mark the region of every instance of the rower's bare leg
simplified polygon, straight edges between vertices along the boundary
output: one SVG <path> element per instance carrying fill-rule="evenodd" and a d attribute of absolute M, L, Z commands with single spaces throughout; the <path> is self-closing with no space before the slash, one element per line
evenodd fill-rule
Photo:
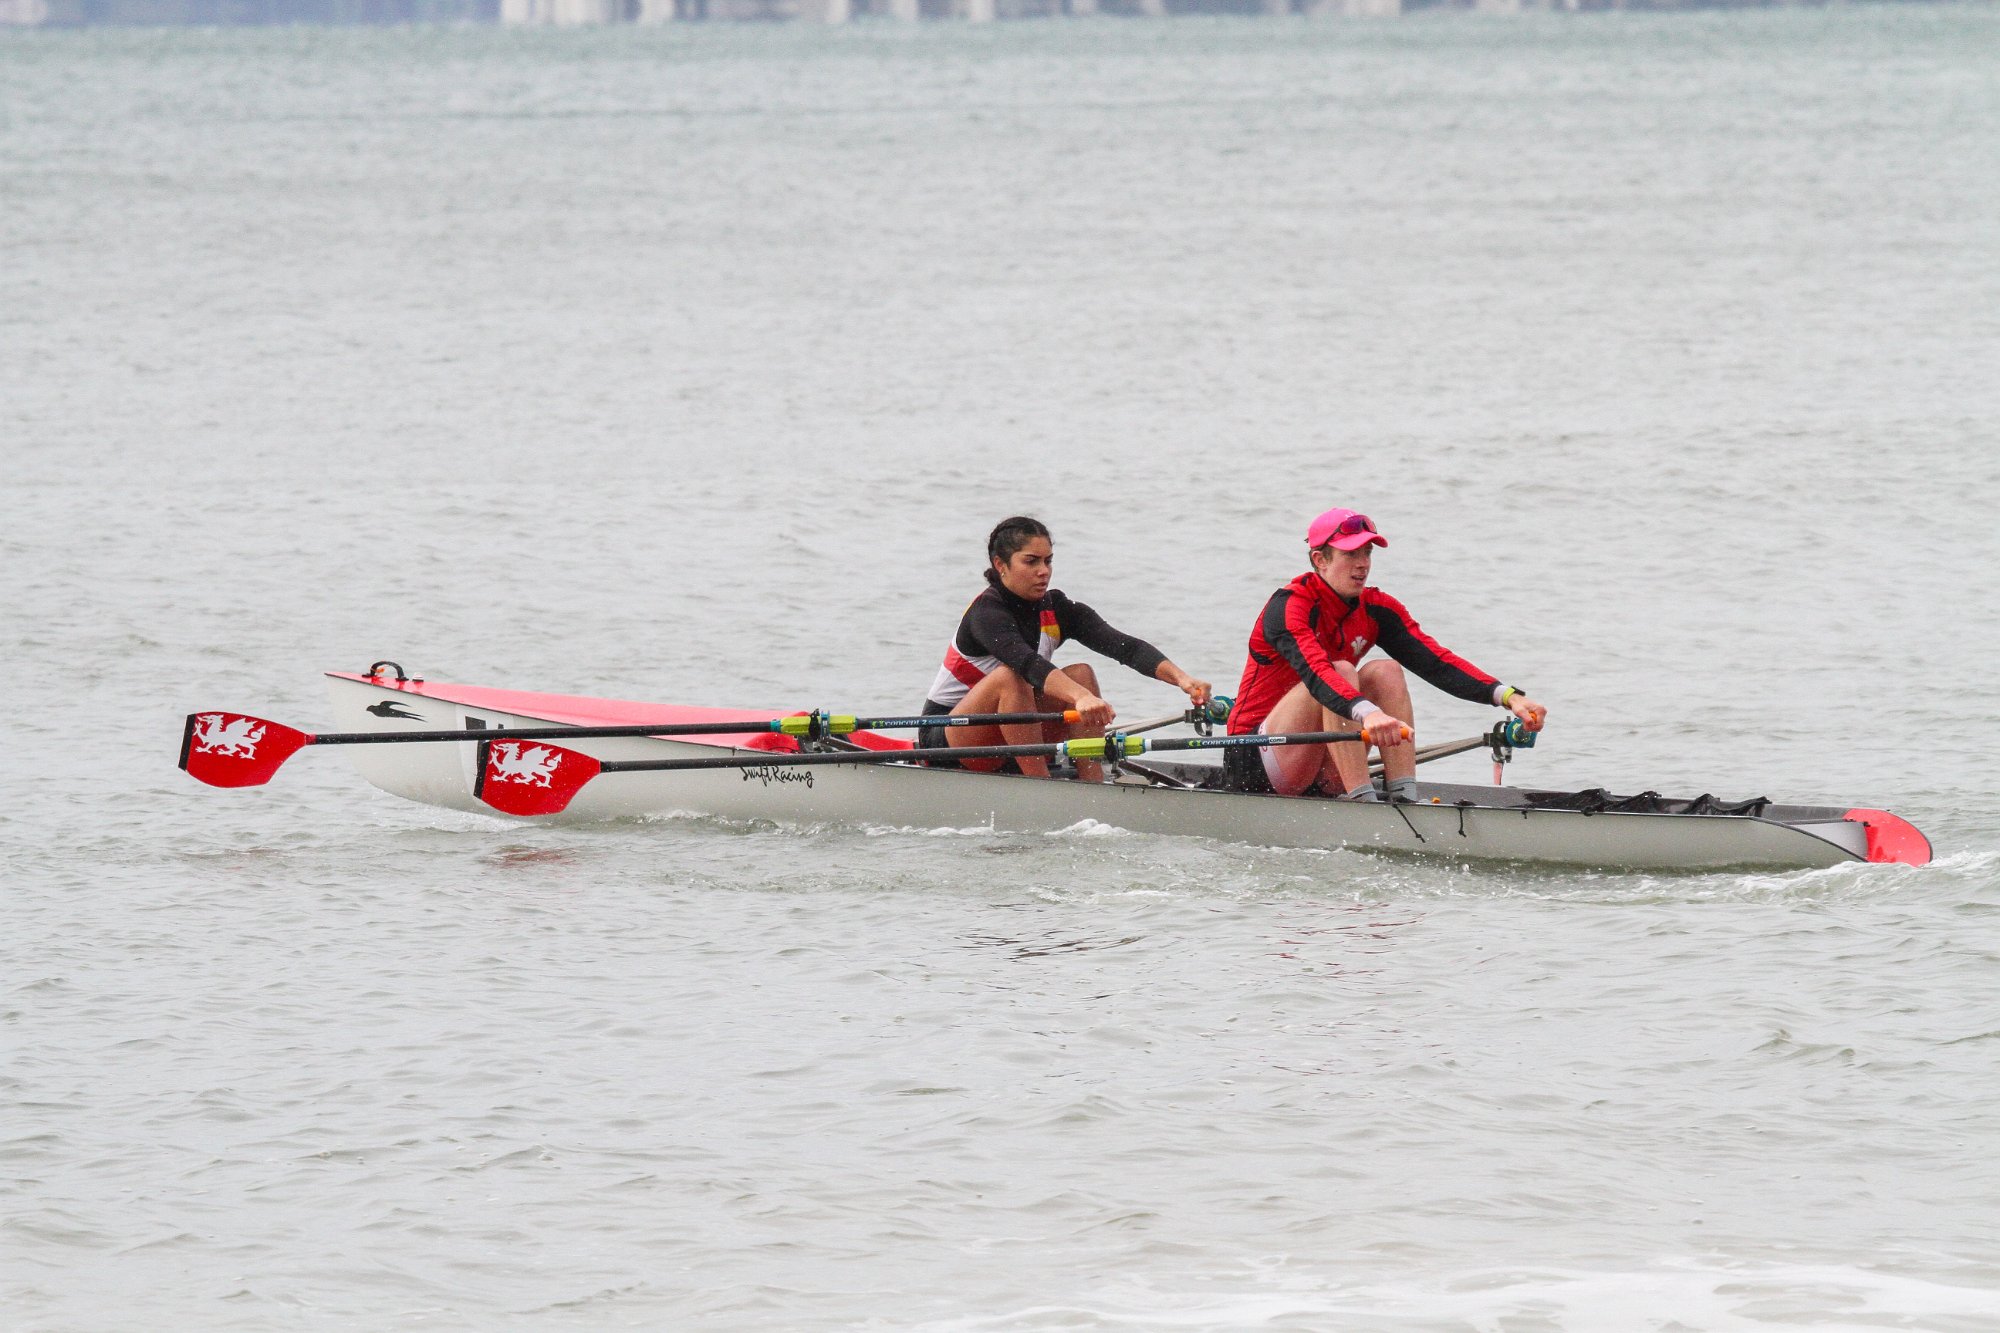
<path fill-rule="evenodd" d="M 1330 743 L 1325 748 L 1327 763 L 1320 780 L 1321 789 L 1331 794 L 1342 795 L 1370 782 L 1367 743 L 1358 742 Z M 1324 729 L 1331 731 L 1359 731 L 1359 724 L 1328 710 L 1323 710 Z M 1332 664 L 1352 687 L 1374 702 L 1380 702 L 1367 695 L 1360 682 L 1360 673 L 1352 663 L 1339 662 Z"/>
<path fill-rule="evenodd" d="M 1027 680 L 1005 666 L 998 666 L 975 685 L 952 710 L 953 715 L 985 713 L 1037 711 L 1036 693 Z M 952 748 L 1003 745 L 1030 745 L 1044 742 L 1043 727 L 1035 722 L 1000 726 L 987 725 L 949 728 L 946 733 L 947 741 Z M 1020 757 L 1016 761 L 1023 775 L 1044 778 L 1049 777 L 1047 760 L 1039 757 Z M 967 764 L 984 766 L 982 761 L 972 760 Z"/>
<path fill-rule="evenodd" d="M 1364 664 L 1358 672 L 1357 685 L 1364 697 L 1402 721 L 1414 732 L 1416 727 L 1412 702 L 1404 672 L 1399 664 L 1386 660 L 1377 660 Z M 1380 751 L 1385 783 L 1414 778 L 1416 765 L 1414 738 L 1406 738 L 1404 743 Z"/>
<path fill-rule="evenodd" d="M 1283 795 L 1299 795 L 1319 786 L 1335 795 L 1345 790 L 1336 767 L 1339 751 L 1359 751 L 1359 770 L 1366 776 L 1365 750 L 1357 744 L 1323 746 L 1275 747 L 1268 751 L 1275 759 L 1274 790 Z M 1262 730 L 1269 734 L 1349 730 L 1353 725 L 1320 705 L 1303 683 L 1295 685 L 1270 712 Z"/>
<path fill-rule="evenodd" d="M 1047 723 L 1042 725 L 1042 739 L 1052 742 L 1067 739 L 1098 737 L 1104 735 L 1104 728 L 1080 724 Z M 1079 663 L 1058 669 L 1092 694 L 1100 697 L 1098 681 L 1092 665 Z M 1078 781 L 1101 782 L 1103 778 L 1102 764 L 1089 760 L 1076 760 L 1075 764 Z M 1034 697 L 1037 711 L 1062 712 L 1068 706 L 1047 694 L 1039 694 Z"/>

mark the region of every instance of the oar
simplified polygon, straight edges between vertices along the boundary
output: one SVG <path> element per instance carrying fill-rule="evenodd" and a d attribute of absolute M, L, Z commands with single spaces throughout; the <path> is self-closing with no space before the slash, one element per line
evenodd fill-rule
<path fill-rule="evenodd" d="M 1490 734 L 1476 736 L 1457 741 L 1437 744 L 1417 749 L 1414 753 L 1414 762 L 1419 764 L 1489 746 Z M 1371 766 L 1379 769 L 1382 763 L 1378 760 Z"/>
<path fill-rule="evenodd" d="M 1226 696 L 1214 696 L 1206 706 L 1190 708 L 1130 726 L 1120 725 L 1114 728 L 1117 733 L 1130 736 L 1178 723 L 1193 724 L 1204 720 L 1216 724 L 1226 723 L 1233 706 L 1233 700 Z"/>
<path fill-rule="evenodd" d="M 193 713 L 187 716 L 178 765 L 199 781 L 224 788 L 266 784 L 286 760 L 304 746 L 475 741 L 494 737 L 495 730 L 481 729 L 312 734 L 252 716 L 228 712 Z M 1034 723 L 1077 723 L 1080 713 L 1066 711 L 954 715 L 946 714 L 864 718 L 820 712 L 758 721 L 600 726 L 555 726 L 502 729 L 507 737 L 525 739 L 575 739 L 642 736 L 649 737 L 731 734 L 765 732 L 801 737 L 845 735 L 855 731 Z"/>
<path fill-rule="evenodd" d="M 1436 744 L 1418 749 L 1414 754 L 1414 762 L 1420 764 L 1477 749 L 1494 749 L 1511 754 L 1511 748 L 1533 748 L 1535 741 L 1536 733 L 1529 731 L 1519 719 L 1510 718 L 1498 723 L 1486 733 L 1456 741 Z M 1371 764 L 1371 771 L 1380 771 L 1383 766 L 1379 759 Z"/>
<path fill-rule="evenodd" d="M 1345 742 L 1364 739 L 1360 732 L 1309 732 L 1271 735 L 1147 738 L 1119 735 L 1025 745 L 914 748 L 909 750 L 742 754 L 654 760 L 604 761 L 557 746 L 528 744 L 515 733 L 489 733 L 481 742 L 474 795 L 487 804 L 506 813 L 528 816 L 562 812 L 585 784 L 601 773 L 810 766 L 919 761 L 937 759 L 1060 757 L 1091 760 L 1160 752 Z"/>
<path fill-rule="evenodd" d="M 1187 709 L 1130 726 L 1119 724 L 1114 729 L 1123 735 L 1135 735 L 1177 723 L 1191 723 L 1199 718 L 1199 709 Z"/>

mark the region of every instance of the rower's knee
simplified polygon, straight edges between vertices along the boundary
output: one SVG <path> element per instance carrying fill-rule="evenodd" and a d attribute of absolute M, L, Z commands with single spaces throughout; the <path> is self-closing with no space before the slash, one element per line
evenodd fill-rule
<path fill-rule="evenodd" d="M 1407 685 L 1403 668 L 1393 661 L 1378 660 L 1362 665 L 1357 674 L 1357 683 L 1364 695 L 1372 699 L 1391 698 L 1401 698 L 1407 696 Z"/>
<path fill-rule="evenodd" d="M 1059 668 L 1063 673 L 1095 695 L 1099 692 L 1098 681 L 1093 667 L 1089 664 L 1079 663 Z"/>
<path fill-rule="evenodd" d="M 1386 682 L 1402 682 L 1404 672 L 1399 663 L 1385 659 L 1378 659 L 1362 665 L 1357 672 L 1361 683 Z"/>
<path fill-rule="evenodd" d="M 1295 685 L 1272 709 L 1263 727 L 1266 732 L 1274 734 L 1289 732 L 1329 729 L 1323 726 L 1323 707 L 1312 695 L 1304 684 Z"/>
<path fill-rule="evenodd" d="M 1036 691 L 1028 680 L 1010 668 L 1003 665 L 995 668 L 987 677 L 997 697 L 1005 706 L 995 711 L 1029 711 Z"/>

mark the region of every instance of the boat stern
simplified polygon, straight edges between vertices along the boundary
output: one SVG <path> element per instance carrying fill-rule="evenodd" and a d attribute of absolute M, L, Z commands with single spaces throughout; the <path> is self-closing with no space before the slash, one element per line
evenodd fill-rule
<path fill-rule="evenodd" d="M 1917 866 L 1929 865 L 1934 852 L 1926 836 L 1911 823 L 1887 811 L 1867 808 L 1855 808 L 1845 812 L 1844 818 L 1849 822 L 1862 825 L 1866 834 L 1866 860 L 1871 863 L 1899 863 Z"/>

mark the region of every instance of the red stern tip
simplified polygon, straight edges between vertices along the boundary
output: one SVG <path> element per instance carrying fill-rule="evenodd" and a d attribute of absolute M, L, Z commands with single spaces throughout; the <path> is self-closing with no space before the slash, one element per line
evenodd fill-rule
<path fill-rule="evenodd" d="M 1866 831 L 1867 861 L 1871 863 L 1900 863 L 1918 866 L 1930 864 L 1933 853 L 1929 840 L 1916 827 L 1900 817 L 1883 810 L 1856 808 L 1845 812 L 1845 820 L 1864 824 Z"/>

